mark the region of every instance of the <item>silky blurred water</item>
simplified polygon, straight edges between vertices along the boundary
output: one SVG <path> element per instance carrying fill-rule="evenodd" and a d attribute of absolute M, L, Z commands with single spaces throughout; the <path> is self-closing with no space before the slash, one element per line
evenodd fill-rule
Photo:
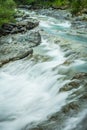
<path fill-rule="evenodd" d="M 73 93 L 73 91 L 63 92 L 59 93 L 59 89 L 65 84 L 70 82 L 70 79 L 65 80 L 61 80 L 67 75 L 58 73 L 61 68 L 61 64 L 63 64 L 66 60 L 65 53 L 61 50 L 60 46 L 50 42 L 42 37 L 42 44 L 34 48 L 34 53 L 32 57 L 30 58 L 17 61 L 10 63 L 4 66 L 0 69 L 0 130 L 22 130 L 26 125 L 30 123 L 37 122 L 39 123 L 43 121 L 49 119 L 47 118 L 56 112 L 60 111 L 62 107 L 66 104 L 66 99 L 67 99 L 69 95 Z M 61 33 L 65 32 L 69 29 L 71 25 L 69 21 L 62 21 L 62 22 L 52 18 L 44 16 L 44 17 L 40 15 L 38 17 L 40 21 L 40 25 L 39 26 L 47 31 L 47 32 L 55 34 L 57 31 L 61 31 Z M 87 70 L 87 67 L 85 61 L 80 60 L 76 60 L 70 67 L 74 68 L 74 71 Z M 86 42 L 86 39 L 78 38 L 79 37 L 75 35 L 74 40 L 82 41 Z M 65 128 L 64 130 L 70 130 L 72 126 L 71 125 L 66 127 Z M 73 39 L 68 35 L 67 33 L 68 39 Z M 62 71 L 67 70 L 63 67 L 62 67 Z M 36 17 L 36 16 L 32 14 L 33 16 L 31 17 Z M 85 67 L 82 67 L 84 63 Z M 73 119 L 75 123 L 76 119 Z M 57 36 L 60 33 L 58 32 Z"/>

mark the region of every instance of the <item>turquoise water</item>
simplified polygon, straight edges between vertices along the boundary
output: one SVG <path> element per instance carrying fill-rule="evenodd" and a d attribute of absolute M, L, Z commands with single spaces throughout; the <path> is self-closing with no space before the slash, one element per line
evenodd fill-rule
<path fill-rule="evenodd" d="M 83 35 L 75 34 L 71 34 L 70 32 L 71 28 L 69 28 L 62 26 L 57 26 L 59 25 L 55 26 L 57 25 L 52 25 L 49 27 L 43 27 L 44 30 L 53 35 L 58 35 L 66 39 L 67 40 L 68 39 L 69 40 L 76 41 L 80 43 L 87 44 L 87 37 Z"/>

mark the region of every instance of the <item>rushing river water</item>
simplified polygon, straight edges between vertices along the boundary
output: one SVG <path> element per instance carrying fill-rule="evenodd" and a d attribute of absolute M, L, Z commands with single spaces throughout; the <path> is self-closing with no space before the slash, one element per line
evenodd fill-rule
<path fill-rule="evenodd" d="M 79 85 L 75 84 L 74 87 L 68 90 L 62 90 L 65 85 L 77 80 L 79 79 L 74 79 L 71 81 L 75 73 L 86 72 L 87 72 L 87 64 L 86 60 L 83 59 L 85 58 L 78 58 L 76 59 L 72 62 L 68 64 L 69 65 L 64 64 L 70 57 L 66 55 L 66 50 L 65 52 L 63 47 L 63 50 L 59 45 L 54 43 L 53 40 L 48 40 L 47 37 L 46 37 L 42 35 L 42 43 L 38 46 L 34 48 L 34 51 L 33 56 L 25 58 L 25 59 L 13 62 L 8 64 L 4 66 L 0 69 L 0 130 L 30 130 L 34 128 L 36 128 L 33 130 L 71 130 L 75 128 L 77 129 L 74 130 L 78 130 L 80 129 L 75 127 L 81 122 L 81 121 L 85 116 L 87 112 L 86 107 L 86 103 L 87 102 L 83 101 L 84 102 L 81 107 L 82 108 L 78 108 L 78 103 L 80 102 L 79 97 L 83 96 L 84 92 L 87 90 L 83 89 L 84 85 L 84 81 L 80 84 Z M 70 21 L 58 20 L 54 18 L 49 17 L 40 15 L 36 15 L 35 13 L 30 13 L 32 17 L 36 18 L 40 20 L 40 23 L 39 28 L 44 30 L 48 35 L 53 37 L 59 35 L 60 38 L 66 40 L 75 42 L 80 45 L 81 44 L 87 45 L 87 37 L 82 35 L 71 35 L 70 32 L 71 25 Z M 71 60 L 74 56 L 73 53 L 72 55 L 71 53 Z M 71 110 L 69 112 L 69 104 L 71 104 L 70 107 Z M 60 117 L 62 121 L 58 121 L 59 117 Z M 39 124 L 41 126 L 37 127 L 35 127 Z M 65 113 L 63 115 L 63 113 L 65 109 Z M 44 122 L 48 122 L 49 123 L 44 123 Z M 57 119 L 57 115 L 59 116 Z M 68 50 L 67 53 L 69 52 Z M 82 104 L 82 99 L 81 102 Z M 75 106 L 75 111 L 74 109 Z"/>

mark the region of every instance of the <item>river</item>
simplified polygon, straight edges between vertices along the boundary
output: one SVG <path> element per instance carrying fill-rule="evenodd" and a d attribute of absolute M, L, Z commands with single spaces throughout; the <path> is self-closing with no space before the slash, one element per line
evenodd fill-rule
<path fill-rule="evenodd" d="M 87 113 L 87 95 L 84 99 L 83 97 L 87 91 L 87 85 L 85 73 L 87 73 L 87 58 L 86 60 L 87 52 L 86 54 L 87 48 L 87 35 L 80 34 L 76 33 L 76 30 L 71 29 L 71 22 L 67 20 L 62 20 L 50 17 L 44 15 L 40 15 L 34 12 L 30 12 L 26 11 L 34 18 L 39 19 L 40 23 L 39 26 L 39 30 L 41 30 L 42 41 L 40 45 L 34 48 L 33 55 L 20 60 L 9 63 L 3 66 L 0 70 L 0 130 L 80 130 L 79 123 L 80 123 L 83 130 L 83 126 L 81 122 Z"/>

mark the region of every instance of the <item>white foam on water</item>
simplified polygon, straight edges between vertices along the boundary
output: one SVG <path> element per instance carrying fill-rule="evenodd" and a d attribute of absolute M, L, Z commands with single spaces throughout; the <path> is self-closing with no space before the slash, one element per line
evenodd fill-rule
<path fill-rule="evenodd" d="M 2 120 L 4 121 L 4 123 L 0 123 L 0 127 L 4 128 L 0 130 L 6 129 L 3 127 L 7 127 L 8 130 L 9 130 L 9 127 L 12 130 L 21 129 L 23 126 L 21 123 L 23 122 L 24 126 L 27 124 L 28 123 L 36 121 L 41 121 L 47 118 L 47 116 L 61 109 L 61 105 L 62 107 L 65 103 L 65 99 L 67 98 L 68 94 L 66 93 L 63 94 L 63 93 L 57 95 L 58 87 L 58 85 L 54 83 L 58 82 L 57 81 L 57 76 L 52 74 L 51 72 L 46 72 L 43 74 L 41 74 L 41 69 L 39 65 L 39 74 L 38 71 L 37 66 L 34 67 L 30 69 L 32 70 L 27 70 L 26 74 L 23 74 L 11 77 L 8 72 L 1 73 L 0 88 L 0 120 Z M 54 93 L 51 92 L 51 90 L 54 86 L 55 87 L 55 91 L 53 91 Z M 35 69 L 35 68 L 37 69 L 35 73 Z M 7 120 L 6 123 L 4 120 Z M 33 72 L 34 70 L 34 73 L 31 72 Z M 44 65 L 43 66 L 44 68 Z"/>
<path fill-rule="evenodd" d="M 63 130 L 71 130 L 77 128 L 78 123 L 80 126 L 80 122 L 83 120 L 87 113 L 87 110 L 82 110 L 81 112 L 74 117 L 72 117 L 66 120 L 65 127 Z"/>
<path fill-rule="evenodd" d="M 39 26 L 44 27 L 48 27 L 48 28 L 52 26 L 48 23 L 50 22 L 42 21 L 40 21 L 40 22 Z"/>
<path fill-rule="evenodd" d="M 69 28 L 71 25 L 72 24 L 68 21 L 64 21 L 66 22 L 62 22 L 55 25 L 61 26 L 67 28 Z"/>
<path fill-rule="evenodd" d="M 60 85 L 57 80 L 57 79 L 62 76 L 57 74 L 52 69 L 65 61 L 64 55 L 62 51 L 60 50 L 59 46 L 54 44 L 54 43 L 51 44 L 45 40 L 42 40 L 42 44 L 34 49 L 34 55 L 45 55 L 52 59 L 51 60 L 34 64 L 32 60 L 22 60 L 11 63 L 6 66 L 3 67 L 0 72 L 0 120 L 3 120 L 0 124 L 0 130 L 6 130 L 4 129 L 11 130 L 19 130 L 23 127 L 28 123 L 46 120 L 48 116 L 55 112 L 60 110 L 61 108 L 65 103 L 66 98 L 68 97 L 68 93 L 62 93 L 58 94 L 59 89 Z"/>

